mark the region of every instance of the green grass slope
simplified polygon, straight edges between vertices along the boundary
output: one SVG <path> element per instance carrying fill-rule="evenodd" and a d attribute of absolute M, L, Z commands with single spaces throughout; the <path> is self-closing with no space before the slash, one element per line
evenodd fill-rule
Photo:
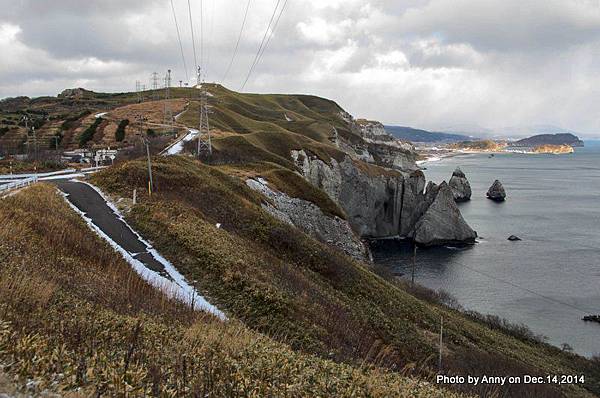
<path fill-rule="evenodd" d="M 217 168 L 181 157 L 154 160 L 154 175 L 157 191 L 152 198 L 143 197 L 127 216 L 128 220 L 191 280 L 231 316 L 258 332 L 263 333 L 300 351 L 350 364 L 375 363 L 393 370 L 410 369 L 417 375 L 431 379 L 436 372 L 437 333 L 443 316 L 445 331 L 444 372 L 458 374 L 586 374 L 585 386 L 530 386 L 525 388 L 514 385 L 502 391 L 510 396 L 587 396 L 590 391 L 599 392 L 600 369 L 583 358 L 526 338 L 517 338 L 490 328 L 454 310 L 418 299 L 398 285 L 375 274 L 367 265 L 353 261 L 293 228 L 276 220 L 261 209 L 259 195 L 249 189 L 238 179 L 227 175 Z M 92 180 L 115 197 L 130 197 L 133 188 L 141 192 L 146 183 L 145 163 L 135 160 L 99 173 Z M 469 391 L 487 395 L 488 390 L 474 389 Z"/>
<path fill-rule="evenodd" d="M 0 317 L 0 395 L 51 396 L 55 393 L 70 397 L 106 396 L 125 397 L 159 396 L 246 397 L 356 396 L 383 397 L 457 397 L 430 384 L 373 366 L 352 366 L 294 351 L 288 346 L 251 330 L 235 319 L 224 324 L 210 316 L 196 313 L 146 284 L 110 246 L 95 235 L 52 186 L 39 184 L 0 201 Z"/>

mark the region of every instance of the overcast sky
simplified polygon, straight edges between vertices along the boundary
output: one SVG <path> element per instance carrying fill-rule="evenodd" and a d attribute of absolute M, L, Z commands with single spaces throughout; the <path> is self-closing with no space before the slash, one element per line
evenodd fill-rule
<path fill-rule="evenodd" d="M 578 131 L 591 136 L 600 136 L 600 0 L 288 0 L 277 29 L 244 90 L 255 92 L 308 93 L 332 98 L 355 116 L 379 120 L 385 123 L 430 128 L 477 125 L 496 129 L 509 126 L 550 124 Z M 170 0 L 0 0 L 0 97 L 23 95 L 54 95 L 68 87 L 83 87 L 99 91 L 134 91 L 136 79 L 150 86 L 151 73 L 172 69 L 175 82 L 186 80 Z M 191 0 L 198 62 L 204 64 L 208 81 L 217 81 L 234 90 L 240 90 L 278 0 L 252 0 L 238 55 L 226 81 L 222 81 L 239 33 L 247 0 L 204 0 L 201 24 L 201 0 Z M 180 28 L 188 76 L 194 76 L 194 61 L 187 0 L 173 0 Z"/>

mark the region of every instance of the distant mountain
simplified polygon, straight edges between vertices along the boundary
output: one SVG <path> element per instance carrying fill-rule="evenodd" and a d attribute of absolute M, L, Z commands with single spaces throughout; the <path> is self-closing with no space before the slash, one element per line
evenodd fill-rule
<path fill-rule="evenodd" d="M 495 134 L 505 137 L 528 137 L 536 135 L 570 134 L 575 135 L 580 135 L 575 131 L 559 127 L 552 125 L 541 125 L 532 125 L 516 126 L 506 127 L 494 130 Z"/>
<path fill-rule="evenodd" d="M 568 145 L 574 147 L 584 147 L 584 142 L 575 135 L 570 133 L 559 133 L 557 134 L 541 134 L 519 140 L 511 144 L 512 146 L 525 147 L 535 147 L 543 145 Z"/>
<path fill-rule="evenodd" d="M 429 143 L 436 142 L 457 142 L 471 140 L 474 138 L 466 135 L 454 134 L 438 132 L 434 132 L 402 126 L 385 126 L 385 128 L 389 133 L 402 140 L 414 142 L 425 142 Z"/>

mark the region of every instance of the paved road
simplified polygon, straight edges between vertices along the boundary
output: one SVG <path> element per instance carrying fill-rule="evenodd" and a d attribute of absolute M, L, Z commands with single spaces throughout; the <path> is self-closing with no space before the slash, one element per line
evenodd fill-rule
<path fill-rule="evenodd" d="M 68 195 L 67 198 L 70 202 L 92 220 L 92 223 L 102 230 L 106 235 L 151 270 L 158 272 L 165 277 L 171 279 L 170 275 L 166 271 L 163 265 L 159 262 L 148 252 L 148 248 L 139 238 L 117 215 L 106 203 L 104 199 L 98 192 L 88 185 L 80 182 L 68 181 L 55 181 L 59 189 Z"/>

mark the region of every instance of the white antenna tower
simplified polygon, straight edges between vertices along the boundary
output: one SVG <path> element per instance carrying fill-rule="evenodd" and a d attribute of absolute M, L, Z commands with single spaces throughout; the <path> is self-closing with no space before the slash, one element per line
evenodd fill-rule
<path fill-rule="evenodd" d="M 210 128 L 208 113 L 207 94 L 204 82 L 202 78 L 201 68 L 199 66 L 197 80 L 200 85 L 200 112 L 199 131 L 197 149 L 197 155 L 199 159 L 203 153 L 207 153 L 209 156 L 212 155 L 212 146 Z"/>
<path fill-rule="evenodd" d="M 171 84 L 171 70 L 169 69 L 164 79 L 165 83 L 165 92 L 164 115 L 164 124 L 169 126 L 172 131 L 173 127 L 173 115 L 170 100 L 171 96 L 171 92 L 170 88 Z"/>

